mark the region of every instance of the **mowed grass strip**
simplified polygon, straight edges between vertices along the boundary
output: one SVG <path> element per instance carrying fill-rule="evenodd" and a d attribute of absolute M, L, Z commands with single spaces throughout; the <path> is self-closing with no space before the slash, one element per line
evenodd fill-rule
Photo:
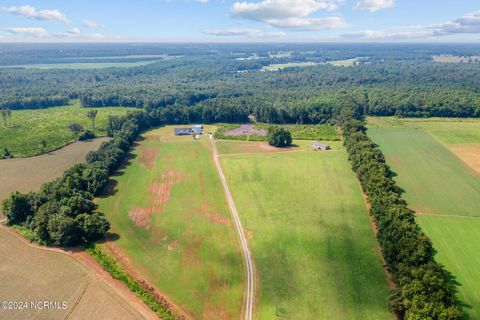
<path fill-rule="evenodd" d="M 298 152 L 250 154 L 251 146 L 247 146 L 245 155 L 232 154 L 219 156 L 244 226 L 247 230 L 259 279 L 257 319 L 358 319 L 391 319 L 387 306 L 388 284 L 368 215 L 359 185 L 353 174 L 345 151 L 339 142 L 332 142 L 333 150 L 325 152 L 314 152 L 307 149 Z"/>
<path fill-rule="evenodd" d="M 459 284 L 459 297 L 466 306 L 464 308 L 472 320 L 476 319 L 480 319 L 480 255 L 478 254 L 480 241 L 480 218 L 474 217 L 456 217 L 424 215 L 417 215 L 416 220 L 429 236 L 432 239 L 434 247 L 437 251 L 436 259 L 441 263 L 455 276 L 456 280 Z"/>
<path fill-rule="evenodd" d="M 113 191 L 112 195 L 98 200 L 99 210 L 105 212 L 112 226 L 112 231 L 120 237 L 114 244 L 127 258 L 134 270 L 165 294 L 168 298 L 188 312 L 195 318 L 204 319 L 239 319 L 241 312 L 244 287 L 244 277 L 242 257 L 221 184 L 214 165 L 208 137 L 202 137 L 201 141 L 193 140 L 191 136 L 181 137 L 174 137 L 172 126 L 148 132 L 145 137 L 133 151 L 133 155 L 128 164 L 114 179 Z"/>
<path fill-rule="evenodd" d="M 11 117 L 7 122 L 7 127 L 4 126 L 3 119 L 0 119 L 0 153 L 3 153 L 3 149 L 7 148 L 14 157 L 25 157 L 39 154 L 42 150 L 40 143 L 42 139 L 46 141 L 46 151 L 54 150 L 76 140 L 72 133 L 68 128 L 69 124 L 75 122 L 80 124 L 86 129 L 92 130 L 91 120 L 87 118 L 87 113 L 91 108 L 81 108 L 77 100 L 71 105 L 44 109 L 24 110 L 12 110 Z M 95 132 L 97 136 L 105 136 L 107 120 L 109 115 L 118 115 L 123 114 L 130 108 L 118 107 L 106 107 L 104 108 L 94 108 L 98 111 L 95 123 Z"/>
<path fill-rule="evenodd" d="M 408 202 L 410 207 L 418 212 L 454 215 L 480 216 L 480 189 L 480 179 L 477 173 L 460 160 L 445 147 L 430 135 L 420 130 L 407 128 L 369 128 L 368 134 L 374 142 L 378 144 L 385 155 L 387 162 L 398 176 L 395 177 L 400 187 L 405 190 L 403 197 Z"/>

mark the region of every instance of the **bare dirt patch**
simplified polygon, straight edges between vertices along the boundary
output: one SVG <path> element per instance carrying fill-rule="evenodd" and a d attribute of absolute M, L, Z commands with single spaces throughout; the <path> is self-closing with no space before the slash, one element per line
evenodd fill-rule
<path fill-rule="evenodd" d="M 235 136 L 248 135 L 265 136 L 267 135 L 266 131 L 261 129 L 254 129 L 254 128 L 252 124 L 243 124 L 238 128 L 226 131 L 224 133 L 225 136 Z"/>
<path fill-rule="evenodd" d="M 156 159 L 158 155 L 158 149 L 148 147 L 143 144 L 141 144 L 139 149 L 140 153 L 139 158 L 139 162 L 147 168 L 151 169 L 154 165 Z"/>
<path fill-rule="evenodd" d="M 159 319 L 156 315 L 144 304 L 121 282 L 112 278 L 106 271 L 87 254 L 83 250 L 41 247 L 29 242 L 14 230 L 4 227 L 0 227 L 0 250 L 3 258 L 0 267 L 0 281 L 2 285 L 0 292 L 0 298 L 21 301 L 49 300 L 54 301 L 67 301 L 68 305 L 67 310 L 26 310 L 19 312 L 14 310 L 8 313 L 2 313 L 1 319 L 64 319 L 68 318 L 75 319 Z"/>
<path fill-rule="evenodd" d="M 462 144 L 450 144 L 446 146 L 458 157 L 463 161 L 470 167 L 475 171 L 480 174 L 480 143 L 466 143 Z"/>
<path fill-rule="evenodd" d="M 181 174 L 173 170 L 169 170 L 161 176 L 158 181 L 152 181 L 150 185 L 150 195 L 149 197 L 151 205 L 143 208 L 135 208 L 129 211 L 129 216 L 137 227 L 141 227 L 146 229 L 150 229 L 150 218 L 151 214 L 155 213 L 159 214 L 163 211 L 170 196 L 171 187 L 182 179 Z"/>

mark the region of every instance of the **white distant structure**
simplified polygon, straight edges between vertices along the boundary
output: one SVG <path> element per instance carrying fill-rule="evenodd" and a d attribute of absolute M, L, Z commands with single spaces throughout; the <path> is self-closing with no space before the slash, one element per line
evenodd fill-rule
<path fill-rule="evenodd" d="M 332 148 L 328 145 L 317 142 L 312 142 L 311 144 L 310 142 L 310 147 L 311 147 L 315 150 L 323 150 L 321 151 L 329 150 Z"/>
<path fill-rule="evenodd" d="M 193 133 L 195 133 L 197 135 L 201 135 L 203 132 L 203 125 L 193 125 L 192 128 Z"/>

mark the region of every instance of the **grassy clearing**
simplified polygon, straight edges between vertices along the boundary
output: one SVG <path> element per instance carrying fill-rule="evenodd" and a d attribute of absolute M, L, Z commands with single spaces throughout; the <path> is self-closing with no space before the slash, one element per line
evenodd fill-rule
<path fill-rule="evenodd" d="M 61 176 L 65 171 L 73 165 L 84 161 L 86 156 L 90 151 L 97 150 L 103 141 L 108 141 L 108 138 L 101 138 L 93 140 L 76 142 L 58 150 L 39 156 L 27 158 L 17 158 L 0 160 L 0 175 L 1 179 L 0 188 L 0 202 L 4 199 L 11 193 L 15 191 L 25 192 L 36 191 L 40 188 L 42 184 Z M 2 214 L 0 212 L 0 219 Z"/>
<path fill-rule="evenodd" d="M 420 225 L 432 239 L 434 247 L 438 252 L 436 257 L 438 261 L 445 265 L 447 269 L 456 277 L 456 281 L 460 284 L 459 289 L 459 298 L 467 305 L 465 309 L 472 319 L 480 319 L 480 292 L 478 288 L 480 283 L 480 256 L 478 255 L 480 239 L 480 218 L 435 216 L 427 215 L 420 215 L 416 217 Z"/>
<path fill-rule="evenodd" d="M 276 71 L 281 70 L 286 68 L 301 67 L 307 67 L 319 65 L 319 63 L 311 62 L 289 62 L 291 63 L 275 64 L 271 64 L 262 68 L 261 71 Z"/>
<path fill-rule="evenodd" d="M 406 128 L 369 128 L 368 134 L 374 142 L 378 144 L 385 155 L 388 163 L 398 175 L 395 179 L 405 191 L 404 197 L 411 208 L 419 212 L 436 213 L 455 215 L 480 216 L 480 201 L 474 201 L 480 198 L 480 180 L 477 174 L 429 134 L 419 130 Z"/>
<path fill-rule="evenodd" d="M 39 64 L 16 65 L 10 66 L 0 66 L 0 68 L 14 68 L 37 69 L 45 70 L 56 69 L 94 69 L 117 68 L 127 68 L 147 65 L 153 63 L 161 61 L 162 60 L 143 60 L 145 61 L 125 62 L 81 62 L 61 63 Z"/>
<path fill-rule="evenodd" d="M 86 268 L 71 257 L 57 252 L 50 252 L 30 246 L 9 232 L 4 227 L 0 227 L 0 252 L 2 259 L 0 277 L 1 288 L 0 293 L 0 301 L 66 301 L 69 309 L 63 310 L 34 310 L 30 308 L 26 310 L 0 310 L 0 318 L 16 320 L 25 319 L 64 319 L 69 317 L 77 319 L 90 319 L 94 320 L 107 319 L 124 319 L 129 320 L 142 319 L 141 315 L 108 286 L 103 283 Z"/>
<path fill-rule="evenodd" d="M 79 123 L 86 129 L 91 129 L 91 122 L 86 115 L 90 108 L 81 108 L 77 100 L 73 105 L 45 109 L 27 110 L 13 110 L 10 121 L 6 127 L 0 122 L 0 153 L 6 147 L 14 157 L 24 157 L 36 155 L 42 153 L 42 148 L 39 141 L 43 139 L 47 142 L 46 151 L 54 150 L 62 147 L 67 144 L 76 140 L 72 133 L 68 128 L 68 124 L 75 122 Z M 106 134 L 105 128 L 107 121 L 109 115 L 118 115 L 126 112 L 129 108 L 117 107 L 107 107 L 105 108 L 95 108 L 98 112 L 95 122 L 95 132 L 98 136 L 102 136 Z"/>
<path fill-rule="evenodd" d="M 345 152 L 340 142 L 333 142 L 333 150 L 326 152 L 314 152 L 307 149 L 307 142 L 294 142 L 300 145 L 298 152 L 251 154 L 251 146 L 235 148 L 234 153 L 243 150 L 248 153 L 223 155 L 220 159 L 240 215 L 249 236 L 260 284 L 257 319 L 272 319 L 277 317 L 289 319 L 392 319 L 386 307 L 388 285 L 379 254 L 359 185 L 352 172 Z M 253 144 L 253 142 L 219 142 L 220 153 L 225 150 L 225 144 Z M 227 151 L 232 150 L 233 146 L 227 146 Z"/>
<path fill-rule="evenodd" d="M 133 150 L 133 156 L 126 167 L 114 178 L 111 195 L 97 200 L 100 211 L 105 212 L 112 226 L 112 232 L 119 234 L 119 239 L 113 243 L 126 256 L 132 268 L 167 295 L 170 299 L 197 318 L 211 319 L 224 318 L 234 319 L 240 316 L 243 296 L 244 282 L 241 253 L 218 175 L 214 166 L 208 137 L 203 137 L 199 140 L 193 140 L 191 136 L 177 137 L 173 136 L 173 127 L 164 127 L 147 133 L 144 140 Z M 207 132 L 214 129 L 206 127 Z"/>

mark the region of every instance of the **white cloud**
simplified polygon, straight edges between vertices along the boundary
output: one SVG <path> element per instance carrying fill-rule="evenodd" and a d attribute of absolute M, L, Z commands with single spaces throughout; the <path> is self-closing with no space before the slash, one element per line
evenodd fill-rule
<path fill-rule="evenodd" d="M 93 35 L 92 38 L 97 39 L 104 39 L 105 37 L 104 35 L 100 33 L 97 33 Z"/>
<path fill-rule="evenodd" d="M 70 29 L 67 32 L 70 34 L 77 35 L 81 33 L 79 29 L 75 27 Z"/>
<path fill-rule="evenodd" d="M 194 2 L 203 3 L 208 3 L 208 0 L 193 0 Z"/>
<path fill-rule="evenodd" d="M 434 35 L 442 35 L 464 33 L 480 33 L 480 11 L 478 11 L 473 13 L 466 15 L 447 23 L 441 24 L 434 26 L 435 28 Z"/>
<path fill-rule="evenodd" d="M 232 28 L 230 29 L 208 29 L 202 30 L 203 33 L 209 35 L 225 37 L 242 37 L 267 39 L 270 38 L 276 38 L 285 36 L 285 32 L 264 32 L 258 29 L 240 28 Z"/>
<path fill-rule="evenodd" d="M 271 25 L 280 28 L 290 29 L 294 31 L 315 31 L 319 30 L 330 29 L 343 28 L 349 25 L 340 17 L 326 17 L 324 18 L 293 18 L 274 20 L 270 20 L 269 23 Z"/>
<path fill-rule="evenodd" d="M 374 12 L 383 9 L 393 8 L 395 5 L 395 0 L 361 0 L 354 6 L 354 10 L 367 10 L 371 12 Z"/>
<path fill-rule="evenodd" d="M 82 25 L 87 28 L 94 28 L 98 27 L 98 23 L 96 21 L 90 20 L 84 20 Z"/>
<path fill-rule="evenodd" d="M 57 9 L 53 9 L 39 10 L 29 5 L 26 5 L 18 7 L 14 6 L 2 9 L 7 12 L 25 17 L 30 18 L 41 20 L 45 20 L 58 21 L 64 23 L 69 23 L 68 18 L 61 12 Z"/>
<path fill-rule="evenodd" d="M 43 38 L 48 36 L 48 32 L 43 28 L 37 27 L 14 27 L 10 28 L 6 28 L 5 30 L 10 33 L 13 34 L 17 34 L 21 35 L 32 36 L 36 38 Z"/>
<path fill-rule="evenodd" d="M 397 40 L 416 39 L 428 37 L 433 34 L 430 32 L 418 32 L 414 31 L 410 32 L 406 31 L 400 32 L 390 31 L 368 30 L 356 32 L 351 33 L 343 34 L 342 33 L 341 37 L 346 39 L 365 40 Z"/>
<path fill-rule="evenodd" d="M 341 28 L 348 25 L 342 18 L 337 16 L 320 18 L 308 18 L 307 16 L 320 10 L 333 11 L 338 9 L 338 4 L 343 0 L 264 0 L 258 3 L 244 2 L 235 2 L 231 8 L 231 13 L 235 16 L 259 22 L 262 22 L 278 28 L 284 28 L 299 31 L 310 31 L 326 29 Z"/>
<path fill-rule="evenodd" d="M 351 39 L 380 40 L 396 40 L 409 39 L 432 38 L 440 36 L 446 36 L 458 34 L 480 34 L 480 11 L 479 11 L 461 17 L 449 22 L 439 24 L 421 25 L 402 26 L 389 29 L 388 31 L 372 30 L 367 30 L 349 33 L 340 35 L 343 38 Z"/>

